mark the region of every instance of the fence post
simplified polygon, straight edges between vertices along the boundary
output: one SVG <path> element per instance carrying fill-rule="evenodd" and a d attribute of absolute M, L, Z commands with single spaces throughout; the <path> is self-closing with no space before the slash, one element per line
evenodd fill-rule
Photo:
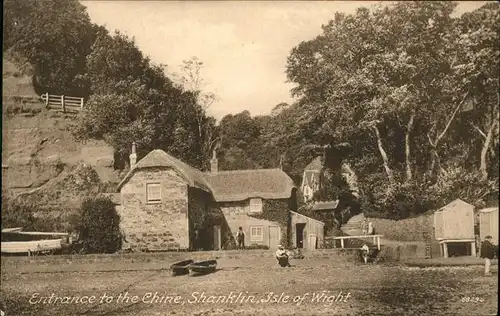
<path fill-rule="evenodd" d="M 63 114 L 65 111 L 65 106 L 64 95 L 61 95 L 61 103 Z"/>
<path fill-rule="evenodd" d="M 80 106 L 83 111 L 84 103 L 84 99 L 82 96 Z"/>
<path fill-rule="evenodd" d="M 45 105 L 47 109 L 49 106 L 49 94 L 48 91 L 45 95 Z"/>

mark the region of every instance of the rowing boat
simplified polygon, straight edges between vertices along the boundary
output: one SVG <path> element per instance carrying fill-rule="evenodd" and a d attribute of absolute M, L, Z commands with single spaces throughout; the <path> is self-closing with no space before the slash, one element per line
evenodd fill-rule
<path fill-rule="evenodd" d="M 186 260 L 172 264 L 170 268 L 172 275 L 172 276 L 188 274 L 189 272 L 189 265 L 194 263 L 194 260 Z"/>
<path fill-rule="evenodd" d="M 206 274 L 210 273 L 215 272 L 217 264 L 217 260 L 205 260 L 207 261 L 202 261 L 193 263 L 188 266 L 189 271 L 190 275 L 201 274 Z"/>

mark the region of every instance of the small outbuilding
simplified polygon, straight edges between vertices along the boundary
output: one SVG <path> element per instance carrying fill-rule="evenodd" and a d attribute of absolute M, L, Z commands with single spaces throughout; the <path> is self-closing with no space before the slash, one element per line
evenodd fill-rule
<path fill-rule="evenodd" d="M 441 254 L 445 257 L 460 255 L 464 255 L 476 256 L 476 246 L 474 228 L 474 206 L 459 199 L 457 199 L 438 210 L 434 214 L 434 220 L 435 238 L 439 241 L 441 249 Z"/>
<path fill-rule="evenodd" d="M 307 249 L 311 250 L 319 248 L 323 241 L 324 237 L 324 223 L 315 219 L 293 211 L 291 211 L 291 219 L 292 241 L 292 245 L 297 248 L 303 249 Z"/>
<path fill-rule="evenodd" d="M 479 224 L 480 238 L 482 242 L 487 235 L 492 236 L 492 243 L 498 246 L 499 234 L 499 207 L 492 207 L 488 208 L 482 209 L 479 212 Z"/>

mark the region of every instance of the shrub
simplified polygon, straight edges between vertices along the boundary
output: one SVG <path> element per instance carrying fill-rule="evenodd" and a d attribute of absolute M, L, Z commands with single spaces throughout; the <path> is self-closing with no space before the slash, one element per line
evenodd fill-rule
<path fill-rule="evenodd" d="M 113 253 L 121 249 L 122 243 L 122 236 L 120 228 L 120 218 L 112 201 L 106 197 L 99 197 L 92 199 L 86 199 L 82 204 L 80 218 L 80 223 L 77 228 L 79 234 L 79 238 L 83 245 L 86 253 Z"/>
<path fill-rule="evenodd" d="M 36 220 L 34 216 L 36 209 L 33 205 L 9 199 L 3 191 L 2 196 L 1 225 L 2 228 L 23 227 L 24 230 L 33 230 L 35 227 L 35 222 Z"/>
<path fill-rule="evenodd" d="M 253 244 L 250 245 L 245 248 L 248 249 L 256 249 L 265 250 L 269 250 L 269 246 L 265 245 Z"/>

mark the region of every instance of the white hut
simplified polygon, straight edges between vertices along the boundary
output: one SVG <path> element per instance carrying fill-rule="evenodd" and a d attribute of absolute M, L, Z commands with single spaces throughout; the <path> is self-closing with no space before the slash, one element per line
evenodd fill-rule
<path fill-rule="evenodd" d="M 491 208 L 486 208 L 479 211 L 479 222 L 480 238 L 482 242 L 487 235 L 492 236 L 492 243 L 498 246 L 499 234 L 499 207 L 489 207 Z"/>
<path fill-rule="evenodd" d="M 476 249 L 474 229 L 474 206 L 459 199 L 457 199 L 438 210 L 434 214 L 434 219 L 435 237 L 439 242 L 441 246 L 441 252 L 444 257 L 448 257 L 450 248 L 456 249 L 460 248 L 467 249 L 464 251 L 452 251 L 457 253 L 464 252 L 472 256 L 476 256 Z"/>

